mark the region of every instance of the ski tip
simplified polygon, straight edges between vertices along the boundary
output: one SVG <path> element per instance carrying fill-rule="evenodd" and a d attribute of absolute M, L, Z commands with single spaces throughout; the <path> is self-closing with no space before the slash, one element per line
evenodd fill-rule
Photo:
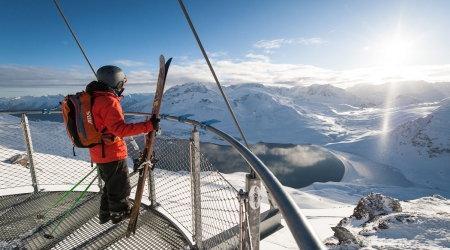
<path fill-rule="evenodd" d="M 55 239 L 53 238 L 55 237 L 50 234 L 44 234 L 44 238 L 49 239 Z"/>

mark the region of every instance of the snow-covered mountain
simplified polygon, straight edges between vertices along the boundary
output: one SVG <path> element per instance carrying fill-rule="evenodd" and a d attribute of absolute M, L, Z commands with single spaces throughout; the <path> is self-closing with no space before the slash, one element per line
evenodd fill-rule
<path fill-rule="evenodd" d="M 260 141 L 286 143 L 309 143 L 313 142 L 321 144 L 344 142 L 350 140 L 359 140 L 364 137 L 382 130 L 386 125 L 386 114 L 390 113 L 391 128 L 401 125 L 430 113 L 445 94 L 447 84 L 434 85 L 425 88 L 422 81 L 417 83 L 408 83 L 411 88 L 403 88 L 407 83 L 396 85 L 394 94 L 388 92 L 387 85 L 370 86 L 356 85 L 349 91 L 329 85 L 319 85 L 315 84 L 307 87 L 295 87 L 291 88 L 267 86 L 259 84 L 232 85 L 223 89 L 248 141 L 255 143 Z M 216 86 L 199 83 L 189 83 L 170 88 L 165 91 L 161 113 L 175 116 L 192 115 L 190 118 L 201 122 L 213 119 L 222 121 L 213 125 L 237 138 L 241 137 L 229 112 L 228 108 Z M 0 98 L 0 110 L 38 110 L 56 107 L 64 97 L 63 95 L 34 97 L 30 96 L 14 98 Z M 127 94 L 121 101 L 124 112 L 143 112 L 150 113 L 153 100 L 153 94 Z M 418 97 L 418 92 L 421 87 L 426 89 L 427 95 Z M 385 108 L 384 114 L 380 114 L 380 108 Z M 180 127 L 179 134 L 186 134 Z M 374 106 L 375 103 L 386 105 Z M 396 98 L 389 98 L 392 94 Z"/>
<path fill-rule="evenodd" d="M 404 82 L 386 83 L 381 85 L 361 84 L 357 84 L 345 90 L 358 96 L 376 105 L 387 105 L 393 102 L 404 105 L 414 104 L 420 102 L 436 102 L 448 97 L 450 97 L 450 83 L 447 82 L 443 83 L 428 83 L 424 81 L 408 81 Z M 403 103 L 398 103 L 398 98 L 403 99 Z M 405 101 L 408 96 L 410 98 L 410 102 Z"/>
<path fill-rule="evenodd" d="M 307 87 L 294 87 L 289 90 L 288 96 L 295 98 L 299 98 L 314 102 L 323 102 L 331 104 L 336 104 L 351 105 L 357 107 L 369 107 L 374 105 L 369 102 L 361 98 L 356 95 L 345 90 L 334 86 L 329 84 L 324 85 L 314 84 Z"/>
<path fill-rule="evenodd" d="M 316 85 L 290 88 L 265 86 L 260 84 L 249 84 L 223 87 L 248 141 L 252 144 L 260 141 L 297 144 L 310 143 L 329 148 L 346 166 L 346 174 L 341 182 L 315 183 L 300 190 L 284 187 L 306 215 L 329 249 L 355 249 L 359 247 L 377 248 L 402 247 L 422 249 L 448 247 L 448 241 L 440 239 L 448 234 L 448 199 L 450 195 L 450 168 L 450 98 L 446 98 L 450 92 L 449 83 L 422 85 L 419 81 L 418 86 L 409 88 L 405 85 L 390 86 L 357 86 L 345 90 L 329 85 Z M 237 138 L 241 138 L 221 94 L 215 86 L 199 83 L 190 83 L 173 87 L 165 91 L 161 113 L 177 116 L 192 114 L 189 118 L 199 121 L 215 119 L 222 121 L 212 125 Z M 383 213 L 361 220 L 352 215 L 353 208 L 363 196 L 370 194 L 367 199 L 386 199 L 371 192 L 381 193 L 392 198 L 387 200 L 397 199 L 403 210 L 379 210 Z M 37 110 L 56 106 L 64 96 L 56 96 L 9 98 L 0 98 L 0 109 Z M 154 94 L 132 94 L 125 96 L 121 101 L 124 111 L 150 112 Z M 296 248 L 295 241 L 289 238 L 290 233 L 283 229 L 264 242 L 266 249 L 277 249 Z M 184 124 L 162 120 L 163 131 L 176 137 L 189 138 L 192 127 Z M 245 184 L 239 173 L 226 176 L 236 186 L 242 189 Z M 201 141 L 221 142 L 201 129 Z M 20 123 L 20 118 L 0 115 L 0 121 Z M 354 238 L 342 238 L 332 227 Z M 422 95 L 419 91 L 420 85 L 424 91 Z M 426 236 L 417 239 L 417 234 Z M 428 232 L 441 232 L 432 235 Z M 263 203 L 268 206 L 264 197 Z M 375 204 L 388 204 L 384 202 Z"/>
<path fill-rule="evenodd" d="M 42 96 L 28 96 L 8 98 L 4 97 L 0 97 L 0 110 L 38 110 L 49 109 L 57 107 L 62 100 L 64 99 L 64 95 L 46 95 Z"/>
<path fill-rule="evenodd" d="M 439 108 L 426 116 L 408 122 L 396 128 L 392 133 L 392 134 L 400 145 L 408 145 L 414 147 L 418 154 L 427 156 L 431 158 L 436 157 L 442 154 L 450 154 L 450 141 L 449 137 L 450 133 L 450 97 L 442 101 Z"/>
<path fill-rule="evenodd" d="M 359 146 L 358 153 L 371 152 L 371 158 L 384 163 L 388 163 L 385 152 L 387 146 L 380 148 L 372 144 L 380 145 L 382 139 L 389 138 L 389 148 L 394 147 L 389 154 L 405 154 L 409 150 L 414 150 L 421 154 L 431 157 L 448 152 L 448 120 L 449 100 L 440 98 L 445 97 L 448 84 L 443 83 L 427 85 L 423 82 L 408 82 L 393 86 L 381 85 L 375 86 L 357 85 L 349 89 L 354 93 L 329 85 L 313 85 L 306 87 L 295 87 L 291 88 L 267 86 L 255 83 L 225 87 L 223 89 L 248 141 L 252 143 L 262 142 L 294 143 L 298 144 L 313 143 L 339 149 L 343 143 L 364 141 L 364 145 Z M 201 122 L 207 120 L 216 119 L 222 121 L 213 125 L 237 138 L 241 137 L 229 112 L 228 108 L 216 86 L 199 83 L 189 83 L 169 88 L 164 94 L 161 113 L 176 116 L 191 115 L 190 118 Z M 13 98 L 0 98 L 0 110 L 38 110 L 56 107 L 64 97 L 63 95 L 37 97 L 29 96 Z M 154 94 L 128 94 L 121 100 L 125 112 L 143 112 L 150 113 Z M 170 130 L 181 135 L 190 133 L 177 124 L 169 123 Z M 374 98 L 370 100 L 363 99 L 355 94 Z M 420 88 L 426 93 L 418 97 Z M 373 106 L 374 102 L 386 104 L 379 106 Z M 383 96 L 383 101 L 375 101 Z M 370 151 L 365 147 L 375 147 Z M 389 93 L 389 88 L 396 93 Z M 395 95 L 391 100 L 388 95 Z M 390 139 L 395 138 L 395 142 Z"/>
<path fill-rule="evenodd" d="M 39 110 L 57 108 L 55 109 L 60 109 L 60 102 L 62 102 L 65 96 L 63 95 L 46 95 L 42 96 L 34 96 L 12 97 L 0 97 L 0 111 L 23 110 Z M 122 105 L 125 107 L 133 106 L 135 104 L 140 103 L 148 99 L 153 99 L 154 94 L 131 94 L 129 95 L 125 95 L 121 101 Z"/>

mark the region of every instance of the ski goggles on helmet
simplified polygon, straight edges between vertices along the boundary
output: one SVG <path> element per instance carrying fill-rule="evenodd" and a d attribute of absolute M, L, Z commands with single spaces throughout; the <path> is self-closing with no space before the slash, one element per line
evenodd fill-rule
<path fill-rule="evenodd" d="M 123 87 L 123 86 L 127 81 L 127 79 L 125 75 L 123 81 L 119 81 L 116 86 L 117 89 L 119 89 Z"/>

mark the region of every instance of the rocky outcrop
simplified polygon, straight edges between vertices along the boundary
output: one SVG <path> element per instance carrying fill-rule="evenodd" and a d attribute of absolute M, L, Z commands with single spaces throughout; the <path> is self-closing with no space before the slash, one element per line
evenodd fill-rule
<path fill-rule="evenodd" d="M 363 247 L 368 245 L 368 241 L 365 237 L 368 231 L 366 227 L 369 223 L 377 222 L 377 228 L 381 230 L 389 228 L 389 220 L 379 220 L 382 216 L 394 213 L 398 213 L 402 212 L 402 208 L 400 202 L 396 199 L 382 195 L 378 193 L 370 193 L 368 196 L 361 198 L 350 217 L 343 218 L 336 227 L 332 227 L 335 236 L 338 240 L 340 245 L 355 246 L 356 248 Z"/>
<path fill-rule="evenodd" d="M 390 197 L 384 196 L 378 193 L 372 193 L 367 196 L 362 198 L 361 198 L 353 212 L 353 216 L 358 220 L 366 219 L 370 220 L 374 219 L 377 215 L 385 215 L 394 212 L 402 212 L 401 206 L 398 200 Z"/>
<path fill-rule="evenodd" d="M 17 154 L 7 159 L 6 160 L 5 162 L 12 164 L 16 164 L 21 165 L 27 168 L 28 168 L 28 158 L 27 154 Z"/>

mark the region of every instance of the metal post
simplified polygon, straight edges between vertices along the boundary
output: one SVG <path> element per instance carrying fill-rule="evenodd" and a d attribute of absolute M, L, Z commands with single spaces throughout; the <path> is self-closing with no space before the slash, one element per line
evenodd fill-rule
<path fill-rule="evenodd" d="M 262 195 L 261 185 L 261 181 L 258 176 L 254 177 L 250 174 L 246 174 L 246 192 L 248 195 L 248 202 L 246 205 L 246 210 L 248 213 L 248 220 L 249 230 L 251 237 L 251 244 L 254 250 L 258 250 L 260 245 L 260 207 Z"/>
<path fill-rule="evenodd" d="M 97 170 L 97 174 L 98 184 L 99 192 L 103 192 L 103 182 L 100 174 L 100 170 Z"/>
<path fill-rule="evenodd" d="M 191 189 L 192 211 L 193 229 L 194 235 L 193 237 L 195 242 L 198 249 L 203 249 L 202 242 L 202 231 L 201 208 L 201 203 L 200 180 L 200 150 L 199 133 L 195 125 L 191 135 L 190 151 L 191 157 L 190 156 L 191 162 L 190 161 L 191 168 Z"/>
<path fill-rule="evenodd" d="M 99 190 L 100 193 L 103 192 L 103 182 L 101 177 L 100 170 L 101 169 L 97 168 L 97 178 Z M 94 164 L 91 160 L 91 168 L 94 168 Z"/>
<path fill-rule="evenodd" d="M 238 194 L 239 206 L 239 250 L 242 250 L 243 248 L 243 240 L 244 236 L 243 235 L 243 213 L 244 213 L 243 210 L 244 203 L 248 198 L 247 193 L 245 193 L 241 188 Z M 247 221 L 248 223 L 248 220 Z"/>
<path fill-rule="evenodd" d="M 156 199 L 156 195 L 155 180 L 154 169 L 152 165 L 149 166 L 148 177 L 148 184 L 149 196 L 148 198 L 151 203 L 150 207 L 154 209 L 157 205 Z M 147 153 L 151 153 L 153 152 L 149 152 Z"/>
<path fill-rule="evenodd" d="M 244 201 L 243 200 L 239 200 L 240 205 L 239 208 L 240 208 L 239 211 L 239 250 L 242 250 L 243 248 L 243 205 Z"/>
<path fill-rule="evenodd" d="M 39 189 L 38 179 L 37 178 L 34 166 L 33 153 L 33 149 L 30 131 L 29 128 L 27 116 L 26 116 L 23 112 L 21 121 L 24 137 L 25 145 L 27 150 L 28 162 L 32 180 L 32 184 L 35 193 L 38 193 Z"/>

